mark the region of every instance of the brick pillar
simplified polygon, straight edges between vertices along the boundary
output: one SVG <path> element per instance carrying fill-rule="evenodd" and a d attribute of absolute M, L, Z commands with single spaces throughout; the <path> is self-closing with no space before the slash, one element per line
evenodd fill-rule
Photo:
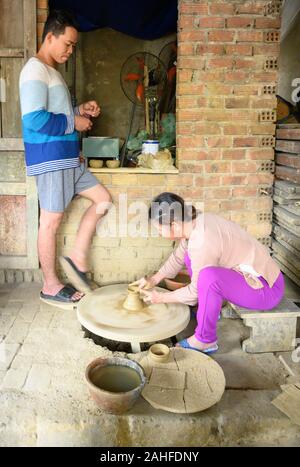
<path fill-rule="evenodd" d="M 48 13 L 48 0 L 37 0 L 37 35 L 38 47 L 40 47 L 42 40 L 42 34 L 44 26 Z"/>
<path fill-rule="evenodd" d="M 218 212 L 246 227 L 250 233 L 267 242 L 271 233 L 272 203 L 271 193 L 274 169 L 274 143 L 276 112 L 276 90 L 278 79 L 280 9 L 281 1 L 261 1 L 180 0 L 178 32 L 179 49 L 178 66 L 177 136 L 179 168 L 181 172 L 199 172 L 203 176 L 197 180 L 203 187 L 203 198 L 206 210 Z"/>

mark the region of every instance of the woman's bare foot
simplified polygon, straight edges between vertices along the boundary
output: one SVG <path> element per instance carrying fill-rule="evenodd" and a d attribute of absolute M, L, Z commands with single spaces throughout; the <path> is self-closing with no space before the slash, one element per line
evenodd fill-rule
<path fill-rule="evenodd" d="M 216 342 L 208 343 L 204 343 L 200 342 L 194 335 L 187 339 L 187 340 L 189 344 L 192 348 L 195 348 L 201 351 L 201 350 L 205 350 L 209 348 L 213 347 L 218 343 Z M 175 345 L 178 347 L 180 347 L 179 343 Z"/>
<path fill-rule="evenodd" d="M 61 283 L 57 283 L 55 284 L 44 284 L 42 291 L 44 294 L 54 296 L 62 289 L 66 286 L 65 285 Z M 76 291 L 71 297 L 73 301 L 80 300 L 84 295 L 84 293 L 83 293 Z"/>

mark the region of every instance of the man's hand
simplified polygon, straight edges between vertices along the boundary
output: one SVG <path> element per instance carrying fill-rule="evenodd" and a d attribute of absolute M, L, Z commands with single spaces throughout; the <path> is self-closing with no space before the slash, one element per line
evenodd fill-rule
<path fill-rule="evenodd" d="M 89 131 L 92 127 L 93 124 L 90 119 L 85 117 L 75 115 L 75 129 L 80 132 Z"/>
<path fill-rule="evenodd" d="M 98 104 L 95 100 L 94 100 L 81 104 L 79 107 L 80 114 L 85 117 L 98 117 L 100 114 L 101 110 Z"/>

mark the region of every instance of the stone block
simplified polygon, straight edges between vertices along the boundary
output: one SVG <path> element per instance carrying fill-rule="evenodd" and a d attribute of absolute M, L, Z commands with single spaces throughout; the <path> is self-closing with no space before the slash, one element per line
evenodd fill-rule
<path fill-rule="evenodd" d="M 14 369 L 10 368 L 7 372 L 2 382 L 1 387 L 2 390 L 5 389 L 21 390 L 24 385 L 28 372 L 27 370 L 23 369 Z"/>
<path fill-rule="evenodd" d="M 38 305 L 23 305 L 18 314 L 17 319 L 16 321 L 19 322 L 32 323 L 36 315 L 40 309 L 40 306 Z"/>
<path fill-rule="evenodd" d="M 300 317 L 300 309 L 291 301 L 287 299 L 283 299 L 281 303 L 274 309 L 265 311 L 244 309 L 246 308 L 235 307 L 236 311 L 244 321 L 245 325 L 251 328 L 250 333 L 250 338 L 243 342 L 243 350 L 249 353 L 278 352 L 283 351 L 290 351 L 295 349 L 296 343 L 296 336 L 297 318 Z"/>
<path fill-rule="evenodd" d="M 114 248 L 118 248 L 120 245 L 121 239 L 119 238 L 111 238 L 103 237 L 95 235 L 93 238 L 92 245 L 96 247 L 101 247 Z"/>
<path fill-rule="evenodd" d="M 15 281 L 16 283 L 20 283 L 24 282 L 24 278 L 23 271 L 18 270 L 16 271 L 15 272 Z"/>
<path fill-rule="evenodd" d="M 5 276 L 4 270 L 0 270 L 0 283 L 1 285 L 5 284 L 6 281 Z"/>
<path fill-rule="evenodd" d="M 16 318 L 16 315 L 14 315 L 4 314 L 0 313 L 0 325 L 1 333 L 4 333 L 2 334 L 7 335 L 13 324 Z"/>
<path fill-rule="evenodd" d="M 39 283 L 43 282 L 43 277 L 42 270 L 38 269 L 40 270 L 34 270 L 33 273 L 33 278 L 34 282 L 38 282 Z"/>
<path fill-rule="evenodd" d="M 24 274 L 24 282 L 29 283 L 27 282 L 32 282 L 33 280 L 33 272 L 30 270 L 25 270 L 23 274 Z"/>
<path fill-rule="evenodd" d="M 37 329 L 41 328 L 43 329 L 48 328 L 52 319 L 54 315 L 54 311 L 46 309 L 42 309 L 35 317 L 32 323 L 31 328 L 32 329 Z"/>
<path fill-rule="evenodd" d="M 247 355 L 241 351 L 239 354 L 216 354 L 213 358 L 222 368 L 224 372 L 226 380 L 226 389 L 263 390 L 272 389 L 276 389 L 281 385 L 285 383 L 285 372 L 277 358 L 272 354 Z"/>
<path fill-rule="evenodd" d="M 5 343 L 5 341 L 4 341 L 0 343 L 0 369 L 1 371 L 5 370 L 9 368 L 12 362 L 20 347 L 20 345 L 15 343 Z"/>
<path fill-rule="evenodd" d="M 33 364 L 29 372 L 24 389 L 25 391 L 40 392 L 47 392 L 51 383 L 51 370 L 49 366 L 45 365 L 37 364 Z"/>
<path fill-rule="evenodd" d="M 34 356 L 33 354 L 32 359 L 28 354 L 27 356 L 23 356 L 18 353 L 13 360 L 10 367 L 12 369 L 18 370 L 19 369 L 26 371 L 28 373 L 32 365 Z"/>
<path fill-rule="evenodd" d="M 5 339 L 6 344 L 7 343 L 19 343 L 19 344 L 23 343 L 27 335 L 29 330 L 30 324 L 28 323 L 16 322 L 15 320 L 15 322 L 11 328 Z"/>
<path fill-rule="evenodd" d="M 15 281 L 15 274 L 14 270 L 6 270 L 6 282 L 10 284 L 14 283 Z"/>

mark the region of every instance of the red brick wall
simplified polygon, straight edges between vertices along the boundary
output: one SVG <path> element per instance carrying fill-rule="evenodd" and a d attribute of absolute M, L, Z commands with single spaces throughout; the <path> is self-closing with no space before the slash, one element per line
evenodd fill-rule
<path fill-rule="evenodd" d="M 204 202 L 205 211 L 218 212 L 246 227 L 250 233 L 267 242 L 271 232 L 272 201 L 270 190 L 273 184 L 274 144 L 276 111 L 277 61 L 279 53 L 278 30 L 280 26 L 279 15 L 275 12 L 279 1 L 199 0 L 179 0 L 178 39 L 179 43 L 177 105 L 177 137 L 179 174 L 121 174 L 113 173 L 99 174 L 99 178 L 108 188 L 116 202 L 118 194 L 127 193 L 129 203 L 136 200 L 148 202 L 156 195 L 164 191 L 174 191 L 191 201 Z M 131 281 L 140 275 L 156 270 L 172 249 L 171 242 L 149 238 L 103 239 L 94 237 L 92 249 L 92 263 L 95 279 L 105 283 L 120 281 Z M 58 236 L 58 251 L 63 255 L 72 245 L 85 204 L 84 200 L 77 200 L 71 205 Z M 47 7 L 47 0 L 38 0 L 38 35 L 40 40 Z M 130 260 L 130 272 L 128 266 Z"/>
<path fill-rule="evenodd" d="M 273 162 L 274 158 L 273 139 L 275 132 L 276 100 L 275 95 L 278 77 L 277 62 L 279 51 L 279 37 L 280 19 L 276 8 L 278 2 L 261 1 L 179 0 L 179 13 L 178 36 L 179 43 L 177 107 L 178 160 L 180 172 L 197 173 L 192 190 L 203 197 L 206 210 L 220 212 L 234 221 L 246 226 L 251 233 L 261 238 L 270 235 L 271 197 L 264 194 L 273 184 Z M 269 95 L 269 86 L 274 94 Z M 187 187 L 186 195 L 191 191 Z"/>
<path fill-rule="evenodd" d="M 41 44 L 42 35 L 44 24 L 46 20 L 48 12 L 48 0 L 37 0 L 37 32 L 38 46 L 42 45 Z"/>

